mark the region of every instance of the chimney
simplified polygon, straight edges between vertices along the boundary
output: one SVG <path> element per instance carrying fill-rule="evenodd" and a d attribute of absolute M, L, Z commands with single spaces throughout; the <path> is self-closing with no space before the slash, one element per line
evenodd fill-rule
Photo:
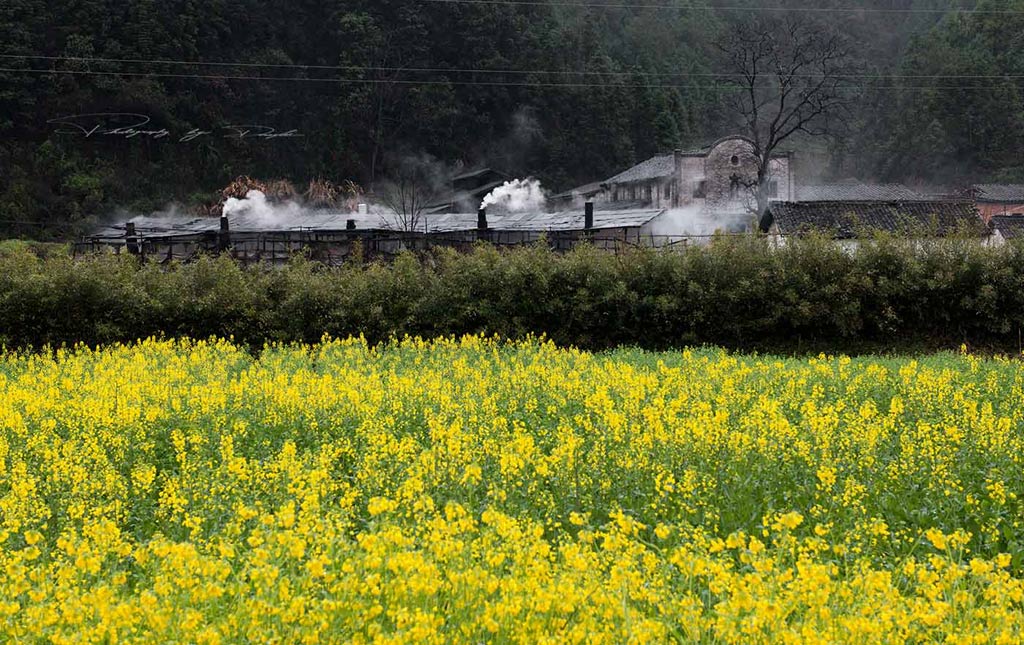
<path fill-rule="evenodd" d="M 478 210 L 477 233 L 477 239 L 480 240 L 491 241 L 491 237 L 489 232 L 486 209 L 482 208 Z"/>
<path fill-rule="evenodd" d="M 137 255 L 140 254 L 140 247 L 138 243 L 137 233 L 135 223 L 130 221 L 126 223 L 126 247 L 128 252 L 133 255 Z"/>
<path fill-rule="evenodd" d="M 364 215 L 368 214 L 368 205 L 364 203 L 360 203 L 357 207 L 357 211 L 359 215 Z"/>
<path fill-rule="evenodd" d="M 671 189 L 672 193 L 671 198 L 671 205 L 677 207 L 681 205 L 680 197 L 679 197 L 683 183 L 683 153 L 681 149 L 674 149 L 674 172 Z"/>
<path fill-rule="evenodd" d="M 590 231 L 594 226 L 594 202 L 585 202 L 585 211 L 584 230 Z"/>
<path fill-rule="evenodd" d="M 231 245 L 230 240 L 229 221 L 227 215 L 222 215 L 220 219 L 220 228 L 218 236 L 218 250 L 222 252 L 229 249 Z"/>

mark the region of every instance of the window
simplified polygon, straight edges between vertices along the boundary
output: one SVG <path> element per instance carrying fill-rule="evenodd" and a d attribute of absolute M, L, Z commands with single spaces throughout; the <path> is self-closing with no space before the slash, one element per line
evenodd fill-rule
<path fill-rule="evenodd" d="M 731 163 L 734 167 L 739 165 L 739 158 L 736 154 L 731 157 Z"/>
<path fill-rule="evenodd" d="M 778 181 L 774 180 L 770 180 L 768 184 L 767 191 L 769 198 L 778 198 L 778 187 L 779 189 Z"/>
<path fill-rule="evenodd" d="M 652 199 L 652 188 L 650 184 L 649 184 L 645 186 L 644 191 L 645 198 L 648 202 Z"/>
<path fill-rule="evenodd" d="M 733 174 L 730 178 L 730 198 L 734 199 L 738 197 L 740 192 L 740 178 L 738 174 Z"/>
<path fill-rule="evenodd" d="M 671 185 L 670 183 L 666 183 L 663 188 L 663 197 L 666 199 L 670 198 L 671 194 Z"/>
<path fill-rule="evenodd" d="M 694 190 L 693 197 L 696 198 L 701 198 L 701 199 L 706 197 L 706 180 L 700 180 L 697 185 L 696 189 Z"/>

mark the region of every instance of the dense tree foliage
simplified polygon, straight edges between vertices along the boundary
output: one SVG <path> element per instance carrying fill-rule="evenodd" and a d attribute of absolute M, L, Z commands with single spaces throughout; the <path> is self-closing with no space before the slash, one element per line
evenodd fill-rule
<path fill-rule="evenodd" d="M 736 0 L 727 8 L 701 8 L 688 1 L 673 10 L 638 2 L 638 8 L 586 7 L 575 3 L 501 4 L 395 0 L 75 0 L 6 0 L 0 7 L 0 230 L 4 235 L 66 236 L 119 209 L 154 209 L 171 202 L 195 202 L 240 174 L 265 177 L 351 179 L 369 188 L 379 184 L 404 157 L 429 155 L 453 168 L 488 163 L 515 174 L 533 174 L 556 190 L 604 177 L 659 150 L 696 146 L 735 128 L 736 116 L 726 109 L 715 42 L 760 3 Z M 1019 54 L 1024 14 L 942 14 L 930 10 L 954 8 L 941 0 L 872 0 L 853 13 L 839 0 L 815 3 L 811 18 L 850 36 L 873 76 L 853 84 L 859 109 L 850 132 L 836 140 L 833 172 L 890 178 L 921 177 L 941 170 L 982 176 L 1019 172 L 1024 126 L 1019 81 L 1006 80 L 1024 65 Z M 150 117 L 143 134 L 124 131 L 133 117 L 86 117 L 58 124 L 53 119 L 96 113 L 130 113 Z M 968 90 L 961 79 L 906 79 L 906 75 L 997 75 Z M 262 125 L 302 136 L 269 139 L 255 136 L 262 129 L 229 129 L 231 125 Z M 980 6 L 1024 11 L 1024 0 L 985 0 Z M 795 0 L 774 7 L 808 7 Z"/>

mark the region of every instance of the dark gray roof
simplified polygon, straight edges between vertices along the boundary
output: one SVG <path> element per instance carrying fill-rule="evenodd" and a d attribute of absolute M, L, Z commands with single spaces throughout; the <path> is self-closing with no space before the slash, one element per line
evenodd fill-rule
<path fill-rule="evenodd" d="M 1024 203 L 1024 184 L 978 184 L 973 187 L 976 192 L 976 198 L 978 202 L 1019 203 Z"/>
<path fill-rule="evenodd" d="M 286 218 L 270 220 L 246 214 L 229 215 L 229 229 L 235 233 L 262 233 L 292 231 L 331 232 L 346 231 L 347 220 L 355 220 L 357 230 L 399 230 L 396 216 L 376 213 L 360 214 L 328 211 L 301 212 Z M 584 229 L 584 213 L 582 209 L 557 212 L 487 213 L 489 229 L 497 231 L 571 231 Z M 173 237 L 199 237 L 219 231 L 219 218 L 172 217 L 158 218 L 141 216 L 131 219 L 139 236 L 150 239 Z M 604 229 L 640 227 L 662 214 L 662 209 L 597 210 L 594 215 L 594 229 Z M 434 233 L 443 233 L 476 230 L 479 215 L 473 213 L 426 214 L 421 216 L 416 230 Z M 90 236 L 96 239 L 121 238 L 125 236 L 125 225 L 104 227 Z"/>
<path fill-rule="evenodd" d="M 604 189 L 604 182 L 592 182 L 552 196 L 551 199 L 574 199 L 577 197 L 589 197 L 600 192 Z"/>
<path fill-rule="evenodd" d="M 484 199 L 490 192 L 504 184 L 504 179 L 479 186 L 469 190 L 461 190 L 445 195 L 440 196 L 425 207 L 428 212 L 445 212 L 452 208 L 457 209 L 464 208 L 467 206 L 474 207 Z"/>
<path fill-rule="evenodd" d="M 467 179 L 481 177 L 490 174 L 503 176 L 504 178 L 505 174 L 500 171 L 487 167 L 461 173 L 452 177 L 452 181 L 455 182 Z"/>
<path fill-rule="evenodd" d="M 675 157 L 673 153 L 664 153 L 655 156 L 632 167 L 627 170 L 608 179 L 605 183 L 611 184 L 616 183 L 627 183 L 669 177 L 675 173 Z"/>
<path fill-rule="evenodd" d="M 1004 239 L 1024 239 L 1024 215 L 1017 215 L 1015 216 L 995 216 L 991 218 L 990 224 L 992 228 L 998 231 Z"/>
<path fill-rule="evenodd" d="M 487 215 L 489 228 L 501 231 L 574 231 L 583 230 L 585 216 L 582 208 L 554 213 L 524 213 Z M 634 228 L 643 226 L 662 214 L 665 210 L 649 208 L 645 209 L 615 210 L 594 211 L 594 229 Z"/>
<path fill-rule="evenodd" d="M 799 186 L 796 191 L 796 201 L 914 201 L 927 199 L 926 197 L 901 184 L 871 184 L 856 182 L 839 182 L 824 184 Z"/>
<path fill-rule="evenodd" d="M 827 233 L 839 239 L 848 239 L 875 232 L 883 232 L 924 236 L 943 236 L 960 231 L 984 234 L 986 229 L 974 204 L 964 201 L 915 201 L 895 202 L 889 201 L 863 202 L 822 201 L 818 202 L 772 202 L 761 222 L 762 230 L 767 231 L 775 223 L 782 235 L 798 235 L 814 232 Z"/>

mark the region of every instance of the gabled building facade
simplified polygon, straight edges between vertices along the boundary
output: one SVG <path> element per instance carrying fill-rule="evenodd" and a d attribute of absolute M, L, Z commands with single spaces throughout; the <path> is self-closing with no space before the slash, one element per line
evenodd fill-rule
<path fill-rule="evenodd" d="M 660 154 L 606 180 L 604 198 L 611 204 L 631 204 L 638 207 L 677 208 L 695 207 L 706 213 L 714 214 L 735 215 L 756 212 L 756 201 L 753 190 L 757 176 L 757 159 L 752 141 L 742 136 L 732 136 L 721 139 L 699 151 Z M 770 164 L 769 199 L 791 201 L 795 192 L 790 153 L 775 155 Z"/>

